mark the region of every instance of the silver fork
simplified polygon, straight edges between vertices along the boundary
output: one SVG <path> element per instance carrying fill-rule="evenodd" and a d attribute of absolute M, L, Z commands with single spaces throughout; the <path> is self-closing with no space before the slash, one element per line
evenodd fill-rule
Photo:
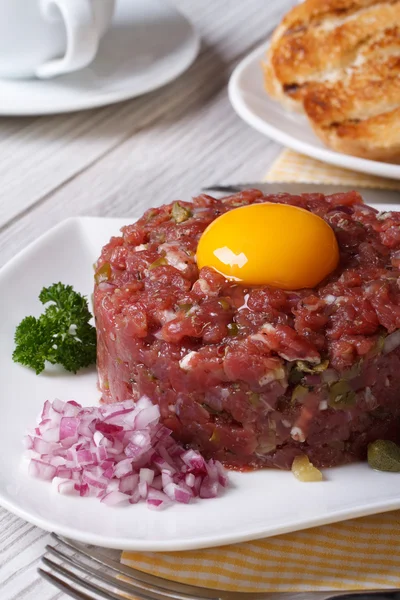
<path fill-rule="evenodd" d="M 365 592 L 320 592 L 298 593 L 238 593 L 191 586 L 169 581 L 160 577 L 149 575 L 121 564 L 90 547 L 51 534 L 58 546 L 46 545 L 46 554 L 42 559 L 42 565 L 38 570 L 41 576 L 54 585 L 60 590 L 76 600 L 124 600 L 131 598 L 146 600 L 267 600 L 330 600 L 339 597 L 358 600 L 400 600 L 400 590 L 372 590 Z"/>

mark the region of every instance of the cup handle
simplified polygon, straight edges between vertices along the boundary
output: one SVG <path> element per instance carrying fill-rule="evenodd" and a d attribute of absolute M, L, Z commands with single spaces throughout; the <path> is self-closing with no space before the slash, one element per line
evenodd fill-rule
<path fill-rule="evenodd" d="M 52 60 L 36 68 L 35 73 L 37 77 L 44 79 L 78 70 L 90 64 L 96 55 L 100 39 L 100 34 L 96 27 L 92 5 L 92 0 L 41 0 L 41 5 L 42 11 L 45 17 L 51 20 L 58 17 L 60 12 L 65 24 L 66 31 L 67 45 L 66 52 L 63 58 Z"/>

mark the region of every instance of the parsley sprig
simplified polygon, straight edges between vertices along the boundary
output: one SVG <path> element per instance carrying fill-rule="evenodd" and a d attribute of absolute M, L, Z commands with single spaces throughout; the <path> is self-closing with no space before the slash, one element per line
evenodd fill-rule
<path fill-rule="evenodd" d="M 92 316 L 89 310 L 86 297 L 74 291 L 72 286 L 57 283 L 42 289 L 39 298 L 43 305 L 47 305 L 43 314 L 38 318 L 31 316 L 24 318 L 16 329 L 15 336 L 16 347 L 13 353 L 13 360 L 35 370 L 38 375 L 45 369 L 45 362 L 62 365 L 66 370 L 76 373 L 80 368 L 88 366 L 96 362 L 96 330 L 89 322 Z"/>

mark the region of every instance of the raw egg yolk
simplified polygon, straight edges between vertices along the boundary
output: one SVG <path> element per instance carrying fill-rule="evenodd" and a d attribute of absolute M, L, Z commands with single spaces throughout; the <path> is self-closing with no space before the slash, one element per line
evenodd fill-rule
<path fill-rule="evenodd" d="M 339 258 L 339 250 L 335 235 L 331 227 L 320 217 L 304 209 L 289 205 L 270 203 L 249 205 L 228 211 L 216 219 L 206 228 L 199 241 L 196 258 L 199 269 L 205 266 L 212 267 L 228 279 L 251 285 L 269 285 L 289 290 L 314 287 L 338 266 Z"/>

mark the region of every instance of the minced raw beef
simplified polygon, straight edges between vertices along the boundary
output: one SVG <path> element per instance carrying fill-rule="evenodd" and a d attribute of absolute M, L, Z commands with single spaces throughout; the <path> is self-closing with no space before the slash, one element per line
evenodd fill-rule
<path fill-rule="evenodd" d="M 367 443 L 381 438 L 400 442 L 400 318 L 400 212 L 381 213 L 363 203 L 357 192 L 327 196 L 316 194 L 264 196 L 260 191 L 251 190 L 219 200 L 202 194 L 191 202 L 177 202 L 147 211 L 139 221 L 122 229 L 122 236 L 112 238 L 104 248 L 96 265 L 94 302 L 98 341 L 98 374 L 104 402 L 111 403 L 147 395 L 160 406 L 162 420 L 178 440 L 233 468 L 290 467 L 295 456 L 306 453 L 315 466 L 326 467 L 366 458 Z M 208 224 L 221 214 L 236 207 L 259 202 L 277 202 L 302 207 L 322 217 L 335 231 L 340 249 L 340 267 L 314 289 L 286 291 L 266 286 L 248 287 L 229 281 L 209 267 L 198 270 L 195 257 L 198 240 Z"/>

